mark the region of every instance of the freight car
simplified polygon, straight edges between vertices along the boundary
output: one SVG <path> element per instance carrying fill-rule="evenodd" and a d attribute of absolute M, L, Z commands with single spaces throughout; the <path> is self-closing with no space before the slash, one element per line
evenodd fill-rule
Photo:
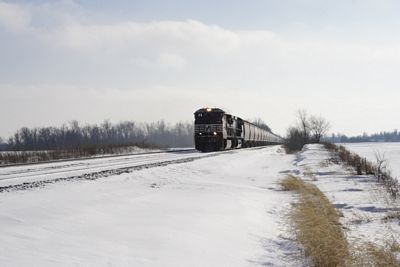
<path fill-rule="evenodd" d="M 201 108 L 194 113 L 195 117 L 194 140 L 196 149 L 202 151 L 214 151 L 237 148 L 279 144 L 283 143 L 283 139 L 277 135 L 269 131 L 262 129 L 256 125 L 233 115 L 225 113 L 222 109 L 216 108 Z"/>

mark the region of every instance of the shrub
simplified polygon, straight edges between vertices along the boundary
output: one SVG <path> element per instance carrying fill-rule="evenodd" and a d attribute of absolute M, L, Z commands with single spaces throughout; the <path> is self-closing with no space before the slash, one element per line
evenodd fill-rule
<path fill-rule="evenodd" d="M 302 148 L 306 143 L 303 133 L 298 129 L 293 127 L 291 128 L 289 128 L 287 136 L 285 140 L 284 146 L 287 153 L 293 153 L 301 150 Z"/>

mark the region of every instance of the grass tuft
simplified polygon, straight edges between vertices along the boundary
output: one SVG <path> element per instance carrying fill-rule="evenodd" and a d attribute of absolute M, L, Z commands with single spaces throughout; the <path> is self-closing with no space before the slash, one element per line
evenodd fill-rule
<path fill-rule="evenodd" d="M 286 190 L 292 190 L 300 194 L 299 202 L 291 212 L 290 217 L 297 240 L 304 248 L 304 252 L 305 256 L 310 257 L 316 266 L 347 266 L 347 261 L 350 257 L 348 244 L 339 222 L 339 214 L 334 207 L 320 190 L 315 185 L 305 182 L 297 177 L 290 175 L 281 182 L 282 187 Z"/>
<path fill-rule="evenodd" d="M 285 191 L 299 191 L 304 185 L 303 181 L 299 178 L 292 175 L 288 175 L 285 179 L 280 182 L 280 184 Z"/>

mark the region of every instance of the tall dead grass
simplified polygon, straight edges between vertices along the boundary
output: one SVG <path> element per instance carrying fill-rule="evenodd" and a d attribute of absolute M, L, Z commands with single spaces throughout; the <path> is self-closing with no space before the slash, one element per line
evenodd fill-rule
<path fill-rule="evenodd" d="M 290 175 L 281 181 L 281 185 L 283 189 L 297 192 L 299 195 L 299 200 L 294 207 L 289 216 L 297 241 L 302 245 L 305 256 L 310 258 L 316 267 L 337 267 L 341 266 L 346 267 L 377 267 L 379 266 L 396 267 L 400 266 L 396 258 L 396 253 L 400 252 L 400 247 L 396 241 L 381 247 L 371 243 L 363 243 L 356 245 L 348 243 L 344 232 L 339 221 L 340 214 L 327 198 L 315 185 L 308 183 L 297 177 Z"/>
<path fill-rule="evenodd" d="M 382 247 L 377 246 L 377 245 L 369 242 L 369 243 L 362 244 L 358 246 L 353 248 L 352 253 L 351 259 L 352 267 L 399 267 L 400 265 L 398 261 L 395 253 L 399 253 L 398 248 L 397 249 L 392 246 L 394 245 L 389 243 Z"/>
<path fill-rule="evenodd" d="M 390 171 L 385 168 L 382 168 L 381 164 L 386 161 L 383 156 L 377 155 L 377 163 L 370 162 L 365 159 L 361 158 L 358 154 L 351 152 L 341 145 L 338 146 L 334 144 L 330 143 L 324 143 L 325 147 L 329 150 L 335 153 L 335 154 L 339 159 L 340 161 L 349 166 L 353 167 L 357 170 L 357 174 L 370 174 L 376 177 L 378 182 L 382 184 L 393 200 L 399 198 L 400 194 L 400 183 L 396 178 L 392 177 Z"/>
<path fill-rule="evenodd" d="M 297 240 L 304 248 L 305 256 L 310 257 L 316 266 L 348 266 L 347 261 L 350 257 L 349 248 L 346 238 L 339 222 L 339 214 L 334 207 L 320 190 L 315 185 L 302 181 L 300 178 L 290 175 L 283 180 L 281 184 L 285 190 L 293 190 L 299 194 L 299 201 L 291 212 L 290 217 Z"/>

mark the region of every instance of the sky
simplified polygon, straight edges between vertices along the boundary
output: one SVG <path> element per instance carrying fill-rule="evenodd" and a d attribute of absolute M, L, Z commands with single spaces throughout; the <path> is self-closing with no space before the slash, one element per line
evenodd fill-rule
<path fill-rule="evenodd" d="M 164 119 L 168 122 L 192 121 L 194 111 L 202 107 L 218 107 L 246 119 L 262 118 L 277 134 L 285 135 L 288 126 L 295 124 L 297 110 L 306 110 L 310 114 L 321 116 L 330 122 L 332 132 L 353 135 L 398 129 L 400 70 L 400 2 L 385 0 L 337 0 L 331 1 L 309 0 L 195 1 L 67 0 L 0 0 L 0 136 L 6 138 L 22 127 L 58 126 L 74 119 L 83 123 L 99 123 L 106 119 L 115 122 L 130 120 L 148 122 Z"/>

